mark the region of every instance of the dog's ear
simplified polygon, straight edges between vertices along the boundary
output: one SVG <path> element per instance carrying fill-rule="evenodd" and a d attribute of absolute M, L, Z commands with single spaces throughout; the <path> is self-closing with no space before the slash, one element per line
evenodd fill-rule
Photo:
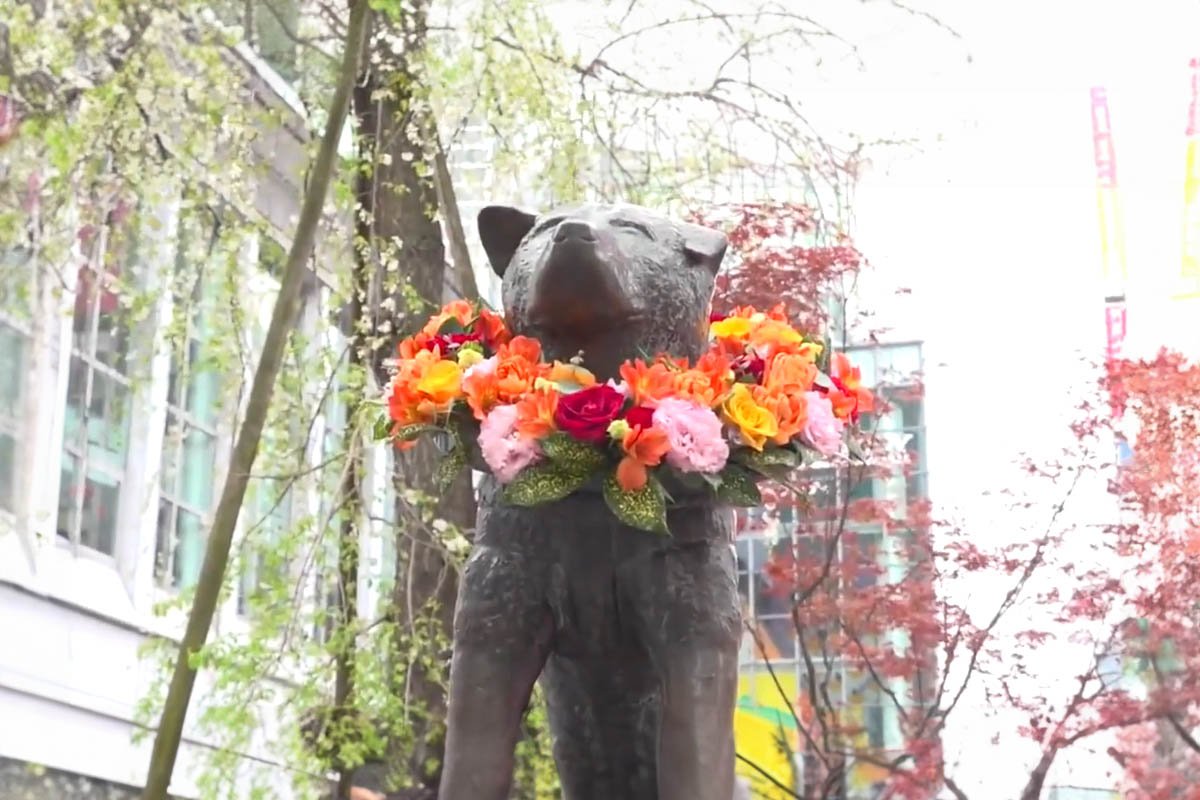
<path fill-rule="evenodd" d="M 691 263 L 702 266 L 714 275 L 718 273 L 728 246 L 727 236 L 719 231 L 709 228 L 688 223 L 683 225 L 684 247 L 685 253 Z"/>
<path fill-rule="evenodd" d="M 482 209 L 478 216 L 478 227 L 480 238 L 493 270 L 499 277 L 503 277 L 520 243 L 533 227 L 537 216 L 512 207 L 500 206 L 489 206 Z"/>

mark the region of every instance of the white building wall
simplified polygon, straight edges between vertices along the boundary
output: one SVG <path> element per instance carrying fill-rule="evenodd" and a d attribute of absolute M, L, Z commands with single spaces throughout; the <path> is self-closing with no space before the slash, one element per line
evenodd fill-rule
<path fill-rule="evenodd" d="M 56 533 L 71 330 L 72 286 L 61 305 L 44 294 L 27 343 L 23 374 L 1 378 L 21 385 L 23 416 L 15 465 L 18 483 L 15 513 L 0 510 L 0 757 L 131 786 L 143 785 L 153 737 L 134 723 L 135 708 L 150 689 L 154 666 L 139 653 L 151 638 L 179 639 L 183 615 L 155 616 L 154 605 L 169 596 L 155 579 L 155 543 L 169 357 L 160 346 L 149 361 L 148 380 L 135 389 L 128 454 L 117 518 L 117 543 L 113 557 L 72 545 Z M 299 210 L 301 169 L 305 160 L 300 121 L 291 105 L 251 70 L 259 100 L 292 115 L 289 125 L 271 134 L 269 151 L 275 160 L 257 194 L 258 212 L 286 238 Z M 195 730 L 211 681 L 203 672 L 197 679 L 171 793 L 184 798 L 197 796 L 197 772 L 210 745 Z M 162 274 L 175 260 L 177 203 L 165 203 L 154 208 L 155 226 L 139 256 Z M 264 724 L 248 754 L 267 766 L 278 761 L 271 747 L 278 733 L 278 713 L 263 708 L 259 714 Z M 169 292 L 162 292 L 150 326 L 159 338 L 170 316 Z M 218 629 L 231 630 L 241 624 L 232 601 L 218 613 Z M 247 285 L 257 284 L 254 246 L 246 249 Z M 248 292 L 247 303 L 271 301 L 273 285 Z M 242 51 L 252 69 L 269 69 Z M 217 448 L 216 472 L 226 459 Z M 279 769 L 280 792 L 289 776 Z"/>

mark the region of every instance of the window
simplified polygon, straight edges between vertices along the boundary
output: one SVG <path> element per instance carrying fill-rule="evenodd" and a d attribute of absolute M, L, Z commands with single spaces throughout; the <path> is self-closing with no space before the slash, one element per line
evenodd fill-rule
<path fill-rule="evenodd" d="M 161 584 L 175 589 L 191 588 L 198 579 L 207 538 L 208 515 L 214 498 L 219 382 L 217 369 L 205 359 L 205 342 L 209 339 L 202 277 L 196 277 L 190 291 L 176 293 L 174 307 L 175 318 L 182 321 L 178 342 L 172 343 L 162 459 L 156 545 L 156 574 Z M 186 236 L 181 236 L 181 243 L 188 241 Z"/>
<path fill-rule="evenodd" d="M 333 366 L 334 375 L 322 404 L 323 434 L 320 459 L 323 466 L 319 471 L 318 490 L 320 495 L 315 534 L 320 540 L 321 555 L 317 558 L 312 577 L 312 592 L 318 611 L 313 623 L 312 636 L 316 641 L 327 642 L 335 629 L 339 605 L 338 552 L 345 514 L 340 504 L 347 430 L 347 408 L 344 394 L 347 390 L 347 372 L 344 349 L 344 341 L 336 332 L 330 331 L 328 344 L 339 353 L 338 362 Z"/>
<path fill-rule="evenodd" d="M 129 321 L 121 305 L 121 281 L 132 268 L 136 244 L 128 206 L 120 205 L 107 215 L 104 226 L 83 229 L 80 236 L 86 260 L 79 269 L 73 316 L 57 525 L 58 535 L 74 545 L 111 556 L 115 553 L 117 518 L 129 444 L 131 394 L 129 372 L 131 362 Z"/>
<path fill-rule="evenodd" d="M 0 383 L 0 509 L 11 512 L 16 510 L 17 498 L 18 460 L 23 418 L 21 405 L 24 398 L 23 389 L 27 376 L 31 338 L 28 323 L 27 280 L 31 275 L 29 268 L 33 263 L 30 252 L 22 248 L 0 252 L 0 376 L 7 376 Z"/>
<path fill-rule="evenodd" d="M 226 0 L 218 5 L 218 13 L 225 23 L 241 26 L 247 41 L 274 70 L 287 81 L 293 82 L 299 78 L 297 61 L 299 50 L 296 40 L 300 23 L 300 4 L 294 0 Z"/>
<path fill-rule="evenodd" d="M 763 655 L 770 661 L 796 658 L 796 638 L 795 625 L 791 615 L 791 594 L 787 586 L 776 586 L 765 568 L 772 559 L 791 560 L 791 537 L 782 537 L 773 543 L 760 536 L 745 536 L 737 538 L 739 588 L 746 617 L 756 623 L 756 635 L 760 641 L 751 643 L 754 647 L 754 660 L 762 660 Z"/>
<path fill-rule="evenodd" d="M 13 512 L 16 506 L 17 453 L 21 414 L 21 386 L 26 373 L 26 352 L 28 340 L 25 332 L 5 319 L 0 317 L 0 375 L 11 376 L 15 379 L 0 381 L 0 509 Z"/>
<path fill-rule="evenodd" d="M 244 616 L 251 616 L 255 603 L 262 600 L 261 588 L 266 577 L 288 569 L 286 554 L 280 553 L 277 546 L 289 529 L 292 519 L 292 489 L 285 483 L 257 481 L 253 491 L 252 502 L 247 506 L 255 511 L 242 549 L 241 572 L 237 598 L 237 613 Z"/>
<path fill-rule="evenodd" d="M 884 447 L 890 458 L 888 466 L 874 475 L 855 469 L 851 471 L 852 476 L 863 475 L 861 480 L 851 479 L 850 500 L 873 500 L 889 502 L 895 513 L 903 513 L 905 506 L 928 497 L 923 443 L 925 437 L 923 400 L 919 386 L 907 384 L 878 389 L 880 396 L 876 411 L 861 418 L 860 423 L 865 431 Z"/>
<path fill-rule="evenodd" d="M 397 559 L 396 543 L 397 521 L 397 493 L 394 480 L 395 456 L 393 449 L 389 447 L 374 462 L 382 466 L 374 482 L 377 499 L 377 515 L 373 515 L 373 530 L 377 538 L 373 543 L 374 555 L 369 580 L 376 593 L 376 597 L 385 603 L 394 588 Z"/>

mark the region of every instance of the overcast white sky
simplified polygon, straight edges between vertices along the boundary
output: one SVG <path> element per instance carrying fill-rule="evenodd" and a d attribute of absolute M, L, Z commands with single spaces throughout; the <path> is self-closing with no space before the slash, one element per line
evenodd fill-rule
<path fill-rule="evenodd" d="M 1022 449 L 1051 449 L 1068 411 L 1063 383 L 1082 379 L 1079 351 L 1099 355 L 1105 342 L 1088 88 L 1099 83 L 1109 89 L 1129 246 L 1131 344 L 1151 349 L 1161 341 L 1196 341 L 1200 325 L 1185 326 L 1181 303 L 1167 303 L 1170 276 L 1178 272 L 1188 58 L 1200 54 L 1200 3 L 1171 0 L 1088 2 L 1084 0 L 946 0 L 938 6 L 922 3 L 964 34 L 961 43 L 926 25 L 918 34 L 881 33 L 871 41 L 865 73 L 833 79 L 819 98 L 823 112 L 866 134 L 919 136 L 922 146 L 880 159 L 858 192 L 856 235 L 876 266 L 879 297 L 892 282 L 915 290 L 909 301 L 888 303 L 898 333 L 927 340 L 931 460 L 935 493 L 955 504 L 1002 479 L 1003 466 Z"/>

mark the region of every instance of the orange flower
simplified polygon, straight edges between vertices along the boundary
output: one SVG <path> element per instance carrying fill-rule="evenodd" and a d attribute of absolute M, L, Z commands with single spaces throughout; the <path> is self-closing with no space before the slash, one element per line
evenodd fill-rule
<path fill-rule="evenodd" d="M 595 375 L 585 368 L 573 364 L 556 361 L 549 368 L 547 380 L 556 383 L 572 383 L 581 388 L 586 388 L 596 385 L 597 381 Z"/>
<path fill-rule="evenodd" d="M 491 369 L 473 369 L 464 376 L 462 387 L 468 405 L 471 409 L 475 418 L 482 421 L 490 410 L 499 402 L 499 394 L 495 368 Z"/>
<path fill-rule="evenodd" d="M 763 312 L 751 306 L 740 306 L 735 308 L 729 316 L 751 319 L 757 322 L 768 319 L 778 321 L 787 322 L 786 307 L 784 303 L 779 303 L 768 311 Z"/>
<path fill-rule="evenodd" d="M 517 336 L 498 348 L 497 354 L 501 360 L 512 358 L 520 358 L 535 364 L 540 362 L 542 354 L 540 342 L 533 338 L 522 336 Z"/>
<path fill-rule="evenodd" d="M 750 343 L 753 348 L 765 356 L 770 354 L 797 347 L 803 343 L 803 336 L 786 322 L 773 319 L 765 319 L 754 327 L 750 332 L 749 337 Z"/>
<path fill-rule="evenodd" d="M 710 352 L 728 360 L 733 360 L 738 358 L 745 354 L 745 341 L 740 339 L 731 339 L 717 338 L 711 343 Z"/>
<path fill-rule="evenodd" d="M 817 342 L 804 341 L 797 345 L 789 350 L 808 359 L 815 363 L 824 349 L 823 345 Z"/>
<path fill-rule="evenodd" d="M 417 334 L 401 341 L 398 347 L 398 353 L 401 359 L 411 359 L 415 357 L 417 353 L 429 349 L 428 344 L 433 337 L 423 332 L 418 332 Z"/>
<path fill-rule="evenodd" d="M 629 389 L 631 399 L 637 405 L 649 405 L 671 395 L 673 387 L 673 375 L 666 365 L 660 362 L 646 365 L 642 359 L 621 364 L 619 372 Z"/>
<path fill-rule="evenodd" d="M 533 389 L 540 372 L 540 364 L 517 357 L 511 357 L 497 361 L 494 375 L 497 394 L 500 401 L 506 403 L 512 403 L 518 400 L 526 393 Z"/>
<path fill-rule="evenodd" d="M 514 403 L 523 395 L 534 388 L 537 378 L 542 376 L 547 369 L 546 365 L 540 363 L 541 353 L 540 343 L 536 340 L 519 335 L 498 349 L 494 373 L 495 389 L 498 400 L 503 403 Z"/>
<path fill-rule="evenodd" d="M 853 396 L 855 403 L 854 412 L 859 413 L 869 413 L 874 409 L 873 394 L 862 384 L 860 368 L 854 367 L 847 356 L 843 353 L 835 353 L 832 358 L 832 374 L 842 385 L 846 394 Z M 838 404 L 834 402 L 835 412 Z"/>
<path fill-rule="evenodd" d="M 687 369 L 673 374 L 675 395 L 709 408 L 716 406 L 725 395 L 734 378 L 728 359 L 717 352 L 709 352 L 700 358 L 694 368 Z"/>
<path fill-rule="evenodd" d="M 539 388 L 524 396 L 516 405 L 517 417 L 516 428 L 521 435 L 534 439 L 542 438 L 555 430 L 554 418 L 560 394 L 552 388 Z"/>
<path fill-rule="evenodd" d="M 807 420 L 807 400 L 803 393 L 789 393 L 769 390 L 761 385 L 751 389 L 754 401 L 773 415 L 777 422 L 778 429 L 776 434 L 770 438 L 776 445 L 784 446 L 803 429 Z"/>
<path fill-rule="evenodd" d="M 718 403 L 722 393 L 722 389 L 714 384 L 712 378 L 709 374 L 699 370 L 690 369 L 674 375 L 674 394 L 681 399 L 685 399 L 702 406 L 710 408 Z"/>
<path fill-rule="evenodd" d="M 456 300 L 445 305 L 440 312 L 432 317 L 423 328 L 422 332 L 429 336 L 437 335 L 444 324 L 452 318 L 464 327 L 475 317 L 475 310 L 471 303 L 465 300 Z"/>
<path fill-rule="evenodd" d="M 494 349 L 509 342 L 511 335 L 502 316 L 486 308 L 480 308 L 476 329 L 484 345 L 489 348 Z"/>
<path fill-rule="evenodd" d="M 841 420 L 845 421 L 852 420 L 855 416 L 858 409 L 858 401 L 855 395 L 840 391 L 836 389 L 831 389 L 827 394 L 832 406 L 834 416 Z"/>
<path fill-rule="evenodd" d="M 625 435 L 622 441 L 622 447 L 626 454 L 618 466 L 616 473 L 617 482 L 624 491 L 633 492 L 644 488 L 648 480 L 648 468 L 659 465 L 671 446 L 666 433 L 655 427 L 634 426 Z"/>
<path fill-rule="evenodd" d="M 441 360 L 439 354 L 433 351 L 421 350 L 410 359 L 402 360 L 392 384 L 389 399 L 389 413 L 398 426 L 431 422 L 439 414 L 448 412 L 452 404 L 461 394 L 461 370 L 455 362 Z"/>
<path fill-rule="evenodd" d="M 775 393 L 794 394 L 802 394 L 812 389 L 813 383 L 818 373 L 817 367 L 805 356 L 793 353 L 777 353 L 767 362 L 763 375 L 763 386 Z"/>

